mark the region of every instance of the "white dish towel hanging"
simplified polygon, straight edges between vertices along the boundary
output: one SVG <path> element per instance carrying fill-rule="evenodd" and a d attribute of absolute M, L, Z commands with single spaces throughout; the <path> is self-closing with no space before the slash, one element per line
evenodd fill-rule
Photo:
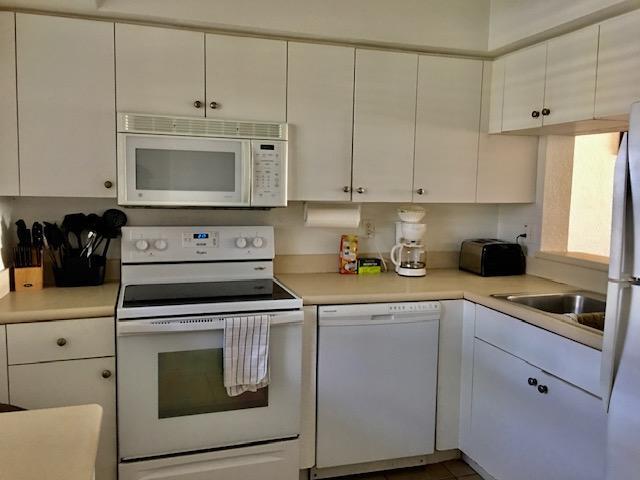
<path fill-rule="evenodd" d="M 269 349 L 270 315 L 256 315 L 252 316 L 233 317 L 225 318 L 224 343 L 224 383 L 228 396 L 237 396 L 247 391 L 254 392 L 268 385 L 269 381 Z"/>

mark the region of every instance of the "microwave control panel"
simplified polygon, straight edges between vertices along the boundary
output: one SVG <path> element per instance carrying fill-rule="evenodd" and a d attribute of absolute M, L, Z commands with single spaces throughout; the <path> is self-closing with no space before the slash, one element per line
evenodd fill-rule
<path fill-rule="evenodd" d="M 252 180 L 252 195 L 251 206 L 286 206 L 287 202 L 287 149 L 286 142 L 280 141 L 268 141 L 252 140 L 252 165 L 253 169 Z"/>

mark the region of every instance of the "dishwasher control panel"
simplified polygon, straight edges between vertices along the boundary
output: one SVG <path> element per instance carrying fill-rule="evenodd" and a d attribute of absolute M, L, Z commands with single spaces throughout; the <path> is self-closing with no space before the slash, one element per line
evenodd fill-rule
<path fill-rule="evenodd" d="M 436 301 L 422 301 L 420 302 L 405 302 L 383 303 L 354 304 L 346 305 L 333 305 L 321 306 L 319 309 L 319 315 L 324 318 L 351 317 L 360 317 L 386 315 L 421 314 L 438 318 L 440 314 L 441 308 L 440 302 Z"/>

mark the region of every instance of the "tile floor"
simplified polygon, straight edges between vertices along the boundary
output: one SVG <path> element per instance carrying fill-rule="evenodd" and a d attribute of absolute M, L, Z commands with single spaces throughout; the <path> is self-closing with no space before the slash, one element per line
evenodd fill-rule
<path fill-rule="evenodd" d="M 419 467 L 357 475 L 343 477 L 335 480 L 482 480 L 480 476 L 471 467 L 461 460 L 452 460 L 446 462 Z"/>

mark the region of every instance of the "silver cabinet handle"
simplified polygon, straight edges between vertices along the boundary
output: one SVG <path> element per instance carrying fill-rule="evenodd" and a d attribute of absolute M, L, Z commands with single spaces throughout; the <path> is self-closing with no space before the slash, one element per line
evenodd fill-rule
<path fill-rule="evenodd" d="M 419 195 L 423 195 L 425 192 L 424 188 L 418 188 L 416 191 L 417 194 Z"/>
<path fill-rule="evenodd" d="M 351 192 L 351 187 L 349 186 L 345 186 L 342 188 L 343 192 L 347 193 Z"/>
<path fill-rule="evenodd" d="M 356 190 L 357 193 L 360 194 L 364 194 L 366 192 L 366 188 L 364 187 L 358 187 Z"/>
<path fill-rule="evenodd" d="M 211 109 L 216 109 L 220 106 L 219 105 L 217 102 L 213 101 L 209 103 L 209 105 Z"/>
<path fill-rule="evenodd" d="M 113 182 L 109 180 L 108 180 L 104 182 L 104 187 L 108 189 L 111 189 L 113 186 Z"/>
<path fill-rule="evenodd" d="M 111 377 L 112 376 L 112 372 L 110 370 L 106 369 L 104 370 L 103 370 L 101 374 L 102 378 L 107 379 Z"/>
<path fill-rule="evenodd" d="M 198 109 L 202 107 L 202 102 L 200 100 L 196 100 L 196 102 L 195 100 L 193 104 L 194 106 L 194 107 Z"/>
<path fill-rule="evenodd" d="M 67 343 L 67 339 L 62 337 L 56 340 L 56 344 L 61 347 L 65 346 Z"/>

